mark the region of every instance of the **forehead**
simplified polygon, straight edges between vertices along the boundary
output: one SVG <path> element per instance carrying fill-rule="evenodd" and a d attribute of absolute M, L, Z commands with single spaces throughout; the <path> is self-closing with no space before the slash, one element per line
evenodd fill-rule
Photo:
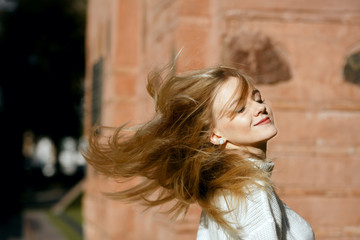
<path fill-rule="evenodd" d="M 219 100 L 223 100 L 228 99 L 232 96 L 235 95 L 240 95 L 242 91 L 244 83 L 243 84 L 243 80 L 241 80 L 235 77 L 230 77 L 222 84 L 221 84 L 217 90 L 216 94 L 216 98 Z"/>
<path fill-rule="evenodd" d="M 249 93 L 250 91 L 251 93 L 254 88 L 252 84 L 243 79 L 241 79 L 234 77 L 230 77 L 221 85 L 220 85 L 215 93 L 216 94 L 214 100 L 213 106 L 213 110 L 216 115 L 218 115 L 225 109 L 230 107 L 230 106 L 234 101 L 238 100 L 237 102 L 247 99 Z"/>

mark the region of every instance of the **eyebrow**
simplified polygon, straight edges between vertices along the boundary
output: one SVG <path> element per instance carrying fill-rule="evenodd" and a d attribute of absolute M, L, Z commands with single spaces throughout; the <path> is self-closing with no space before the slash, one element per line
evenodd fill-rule
<path fill-rule="evenodd" d="M 260 95 L 260 91 L 258 89 L 254 89 L 252 92 L 252 97 L 254 97 L 258 92 Z"/>

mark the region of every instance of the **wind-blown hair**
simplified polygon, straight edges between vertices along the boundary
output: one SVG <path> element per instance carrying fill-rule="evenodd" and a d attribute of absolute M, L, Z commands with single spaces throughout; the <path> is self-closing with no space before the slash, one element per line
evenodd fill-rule
<path fill-rule="evenodd" d="M 228 193 L 240 199 L 244 199 L 250 190 L 250 186 L 262 182 L 261 186 L 267 186 L 272 184 L 268 174 L 255 167 L 251 161 L 247 160 L 249 154 L 236 152 L 210 142 L 210 137 L 214 119 L 212 107 L 217 90 L 229 77 L 236 77 L 240 82 L 241 100 L 238 104 L 244 104 L 252 86 L 250 78 L 239 70 L 231 67 L 223 66 L 190 71 L 182 74 L 176 74 L 172 71 L 164 77 L 163 71 L 153 72 L 148 76 L 147 91 L 155 99 L 156 113 L 153 119 L 141 126 L 130 136 L 124 134 L 125 125 L 118 128 L 106 142 L 102 141 L 97 128 L 89 138 L 89 145 L 84 157 L 91 166 L 100 173 L 111 178 L 124 180 L 142 176 L 143 181 L 125 191 L 107 193 L 111 198 L 132 201 L 139 201 L 149 207 L 157 206 L 174 200 L 175 203 L 168 213 L 176 217 L 186 212 L 191 204 L 199 204 L 204 211 L 221 225 L 228 229 L 232 229 L 230 225 L 224 218 L 225 212 L 216 206 L 216 195 Z"/>

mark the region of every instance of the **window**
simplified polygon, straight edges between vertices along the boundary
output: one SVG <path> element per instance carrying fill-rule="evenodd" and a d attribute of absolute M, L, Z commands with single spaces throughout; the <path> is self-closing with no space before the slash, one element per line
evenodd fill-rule
<path fill-rule="evenodd" d="M 100 124 L 101 120 L 101 115 L 102 95 L 102 84 L 103 60 L 101 59 L 96 63 L 94 64 L 93 69 L 92 93 L 92 125 L 96 124 Z"/>
<path fill-rule="evenodd" d="M 348 57 L 346 60 L 346 61 L 343 72 L 344 74 L 345 81 L 359 85 L 360 85 L 360 52 L 356 52 Z"/>

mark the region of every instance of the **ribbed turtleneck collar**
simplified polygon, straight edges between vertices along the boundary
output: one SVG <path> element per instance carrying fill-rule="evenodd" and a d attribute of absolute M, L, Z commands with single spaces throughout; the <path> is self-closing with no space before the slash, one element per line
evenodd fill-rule
<path fill-rule="evenodd" d="M 270 172 L 271 173 L 274 167 L 274 162 L 270 160 L 266 159 L 265 160 L 261 160 L 250 158 L 248 159 L 253 162 L 257 167 L 267 172 Z"/>

